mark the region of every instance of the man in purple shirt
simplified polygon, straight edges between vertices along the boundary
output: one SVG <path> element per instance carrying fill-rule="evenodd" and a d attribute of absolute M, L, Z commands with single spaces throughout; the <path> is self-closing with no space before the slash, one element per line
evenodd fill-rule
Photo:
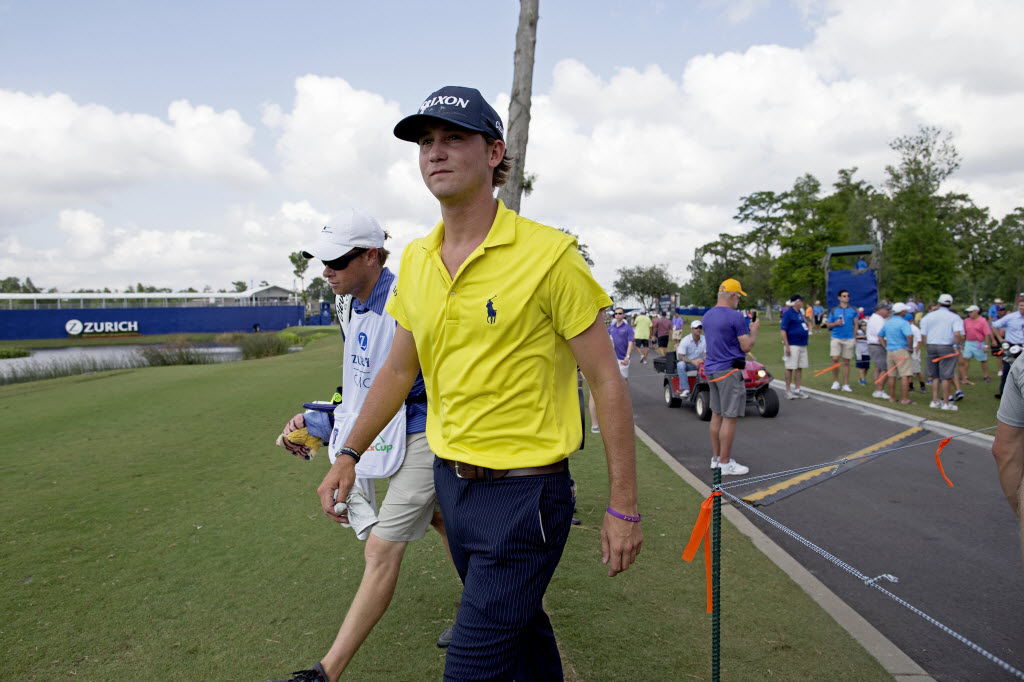
<path fill-rule="evenodd" d="M 749 326 L 744 316 L 737 310 L 740 297 L 746 295 L 738 281 L 731 278 L 721 282 L 716 306 L 707 311 L 703 317 L 707 352 L 704 368 L 710 384 L 709 402 L 712 413 L 710 432 L 712 448 L 711 468 L 721 468 L 722 475 L 740 475 L 748 473 L 749 468 L 731 458 L 731 449 L 735 434 L 736 420 L 744 415 L 746 404 L 746 393 L 742 370 L 746 354 L 754 346 L 760 322 L 755 319 Z"/>
<path fill-rule="evenodd" d="M 623 308 L 615 308 L 613 322 L 608 326 L 608 331 L 611 338 L 615 354 L 619 362 L 619 370 L 624 379 L 628 380 L 630 359 L 634 345 L 634 329 L 626 322 Z"/>

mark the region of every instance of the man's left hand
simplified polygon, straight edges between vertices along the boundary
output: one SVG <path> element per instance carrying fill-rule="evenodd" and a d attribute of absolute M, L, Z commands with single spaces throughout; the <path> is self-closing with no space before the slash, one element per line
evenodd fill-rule
<path fill-rule="evenodd" d="M 612 577 L 628 568 L 635 560 L 640 551 L 643 540 L 643 534 L 639 523 L 625 521 L 605 513 L 601 534 L 602 562 L 609 566 L 608 576 Z"/>

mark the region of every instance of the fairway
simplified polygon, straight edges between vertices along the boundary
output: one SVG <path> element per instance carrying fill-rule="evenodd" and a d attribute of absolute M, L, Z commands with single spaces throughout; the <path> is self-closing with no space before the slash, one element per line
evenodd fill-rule
<path fill-rule="evenodd" d="M 0 646 L 4 653 L 3 679 L 263 680 L 309 665 L 327 649 L 362 573 L 362 546 L 351 532 L 325 520 L 313 491 L 327 467 L 326 457 L 303 463 L 271 445 L 284 423 L 307 400 L 328 397 L 338 383 L 339 343 L 335 338 L 316 341 L 299 354 L 238 363 L 129 370 L 0 387 L 0 409 L 7 441 L 0 459 L 0 536 L 3 546 Z M 574 529 L 546 599 L 559 638 L 568 680 L 674 680 L 708 678 L 709 616 L 704 613 L 704 568 L 679 560 L 701 499 L 643 445 L 638 451 L 645 544 L 635 567 L 611 580 L 599 562 L 598 532 L 606 501 L 603 451 L 588 433 L 588 448 L 571 460 L 582 524 Z M 794 679 L 880 680 L 889 678 L 878 664 L 731 525 L 724 524 L 722 678 L 731 680 Z M 433 641 L 452 618 L 459 591 L 456 577 L 435 534 L 410 546 L 393 605 L 347 671 L 353 680 L 440 680 L 444 657 Z"/>

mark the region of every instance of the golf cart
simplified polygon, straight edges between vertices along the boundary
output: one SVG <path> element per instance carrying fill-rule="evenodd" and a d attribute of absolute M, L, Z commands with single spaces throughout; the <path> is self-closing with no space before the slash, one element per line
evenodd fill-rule
<path fill-rule="evenodd" d="M 656 358 L 653 364 L 656 371 L 663 373 L 664 401 L 667 407 L 674 408 L 686 403 L 694 408 L 700 420 L 707 421 L 711 420 L 710 397 L 710 384 L 702 364 L 698 370 L 690 370 L 682 377 L 677 374 L 677 362 L 675 352 L 668 352 L 665 356 Z M 778 414 L 780 406 L 778 395 L 770 386 L 773 377 L 763 365 L 754 360 L 747 360 L 745 368 L 741 370 L 745 385 L 747 402 L 753 402 L 761 417 L 772 418 Z"/>

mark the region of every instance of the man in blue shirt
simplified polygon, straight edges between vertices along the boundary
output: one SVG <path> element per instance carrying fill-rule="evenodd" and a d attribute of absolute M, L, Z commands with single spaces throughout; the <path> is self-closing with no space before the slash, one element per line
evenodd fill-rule
<path fill-rule="evenodd" d="M 809 331 L 803 312 L 804 303 L 801 295 L 797 294 L 792 296 L 782 315 L 780 326 L 780 333 L 784 351 L 783 358 L 785 370 L 786 398 L 791 399 L 799 398 L 805 399 L 810 397 L 802 390 L 802 369 L 809 367 L 808 350 Z M 795 388 L 790 390 L 791 382 Z"/>
<path fill-rule="evenodd" d="M 855 345 L 854 325 L 857 315 L 856 311 L 849 305 L 850 295 L 849 291 L 844 289 L 838 292 L 839 305 L 829 312 L 826 327 L 831 330 L 830 352 L 832 363 L 840 365 L 833 368 L 832 372 L 834 380 L 831 386 L 831 390 L 840 390 L 844 392 L 852 392 L 849 382 L 850 366 L 850 360 L 854 357 Z M 842 383 L 840 383 L 840 369 L 842 373 Z"/>
<path fill-rule="evenodd" d="M 1024 293 L 1016 299 L 1016 311 L 1003 316 L 992 322 L 991 327 L 997 343 L 1007 342 L 1014 345 L 1024 345 Z M 1002 375 L 999 392 L 996 397 L 1001 397 L 1011 366 L 1007 361 L 1007 355 L 1004 351 L 1003 357 Z"/>
<path fill-rule="evenodd" d="M 908 310 L 906 303 L 898 302 L 892 306 L 892 313 L 878 333 L 879 342 L 886 350 L 887 364 L 889 373 L 888 380 L 888 393 L 890 402 L 895 402 L 895 387 L 896 377 L 900 378 L 901 395 L 900 404 L 911 405 L 916 403 L 908 399 L 909 382 L 915 371 L 911 360 L 910 351 L 914 344 L 913 332 L 910 324 L 903 316 Z"/>
<path fill-rule="evenodd" d="M 754 345 L 760 322 L 754 321 L 748 326 L 744 316 L 737 310 L 740 297 L 745 295 L 738 280 L 730 278 L 721 283 L 718 294 L 717 305 L 706 312 L 702 319 L 706 342 L 705 372 L 709 380 L 709 404 L 711 409 L 710 436 L 712 447 L 711 469 L 720 467 L 722 475 L 740 475 L 748 473 L 749 469 L 730 457 L 738 418 L 744 415 L 746 404 L 746 391 L 742 370 L 746 355 Z"/>

